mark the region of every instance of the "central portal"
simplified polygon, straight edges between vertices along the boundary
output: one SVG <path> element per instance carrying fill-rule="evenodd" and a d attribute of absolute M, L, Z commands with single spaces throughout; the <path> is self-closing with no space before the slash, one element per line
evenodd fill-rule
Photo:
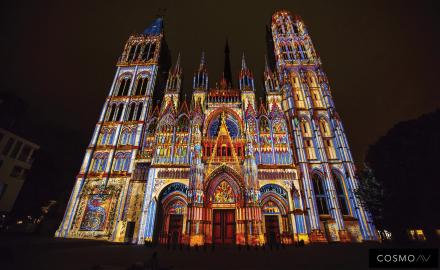
<path fill-rule="evenodd" d="M 235 209 L 213 209 L 213 244 L 235 244 Z"/>

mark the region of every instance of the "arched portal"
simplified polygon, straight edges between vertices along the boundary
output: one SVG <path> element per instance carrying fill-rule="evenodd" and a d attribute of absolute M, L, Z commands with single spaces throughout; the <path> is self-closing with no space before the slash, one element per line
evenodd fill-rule
<path fill-rule="evenodd" d="M 241 233 L 242 229 L 238 225 L 237 218 L 239 215 L 238 209 L 243 203 L 242 181 L 239 180 L 238 176 L 225 168 L 214 171 L 205 187 L 205 195 L 206 193 L 205 202 L 207 214 L 207 226 L 205 227 L 206 239 L 206 243 L 221 244 L 233 244 L 237 243 L 237 235 Z"/>
<path fill-rule="evenodd" d="M 286 190 L 280 186 L 275 184 L 266 184 L 260 188 L 261 196 L 261 201 L 263 220 L 263 224 L 265 239 L 268 244 L 277 244 L 281 242 L 286 243 L 290 243 L 292 238 L 291 227 L 291 222 L 288 214 L 289 212 L 288 194 Z"/>
<path fill-rule="evenodd" d="M 158 221 L 156 225 L 156 241 L 162 244 L 178 244 L 184 242 L 184 237 L 185 225 L 187 217 L 187 193 L 188 187 L 181 183 L 172 183 L 164 188 L 161 192 L 158 199 L 159 206 L 157 212 Z"/>

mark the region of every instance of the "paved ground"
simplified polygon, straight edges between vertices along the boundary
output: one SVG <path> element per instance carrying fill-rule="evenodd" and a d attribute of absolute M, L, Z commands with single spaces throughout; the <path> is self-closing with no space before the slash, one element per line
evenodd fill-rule
<path fill-rule="evenodd" d="M 245 269 L 368 269 L 368 249 L 372 247 L 378 247 L 378 244 L 345 244 L 311 245 L 303 247 L 282 247 L 262 250 L 253 248 L 249 250 L 245 248 L 240 250 L 236 247 L 218 247 L 214 250 L 199 248 L 199 250 L 183 248 L 150 247 L 129 245 L 112 244 L 105 242 L 95 241 L 47 238 L 38 236 L 12 235 L 0 235 L 0 250 L 1 262 L 0 269 L 42 269 L 46 270 L 59 269 L 67 270 L 94 269 L 108 270 L 113 269 L 127 270 L 135 263 L 144 263 L 150 261 L 153 252 L 157 252 L 159 268 L 176 270 L 181 269 L 220 269 L 224 270 Z"/>

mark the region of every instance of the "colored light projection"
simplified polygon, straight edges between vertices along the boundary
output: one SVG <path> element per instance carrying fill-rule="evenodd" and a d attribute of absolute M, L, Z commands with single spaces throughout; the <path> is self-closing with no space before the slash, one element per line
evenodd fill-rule
<path fill-rule="evenodd" d="M 277 205 L 272 201 L 268 201 L 263 205 L 262 212 L 264 214 L 279 214 L 281 213 Z"/>
<path fill-rule="evenodd" d="M 217 187 L 214 193 L 214 203 L 233 203 L 235 202 L 234 193 L 232 188 L 226 181 L 222 181 Z"/>
<path fill-rule="evenodd" d="M 259 145 L 258 136 L 258 132 L 256 119 L 253 117 L 248 117 L 247 120 L 248 129 L 250 137 L 251 137 L 254 154 L 255 159 L 257 163 L 260 163 L 260 153 L 259 149 L 260 149 Z"/>
<path fill-rule="evenodd" d="M 264 164 L 273 164 L 272 143 L 271 133 L 270 130 L 269 121 L 266 116 L 262 116 L 259 120 L 260 139 L 261 153 L 261 163 Z"/>
<path fill-rule="evenodd" d="M 275 184 L 267 184 L 260 188 L 261 195 L 262 194 L 269 192 L 273 192 L 281 196 L 283 199 L 288 200 L 288 195 L 286 190 L 280 186 Z"/>
<path fill-rule="evenodd" d="M 184 184 L 180 183 L 174 183 L 169 185 L 163 189 L 161 197 L 164 198 L 165 198 L 170 194 L 175 191 L 180 192 L 186 195 L 187 195 L 188 191 L 188 187 Z"/>
<path fill-rule="evenodd" d="M 226 119 L 226 123 L 228 130 L 229 134 L 231 137 L 232 138 L 237 138 L 238 134 L 239 136 L 239 131 L 238 124 L 230 118 L 228 118 Z M 217 136 L 219 129 L 220 122 L 220 118 L 218 116 L 218 118 L 212 121 L 209 128 L 209 133 L 210 137 L 217 137 Z"/>
<path fill-rule="evenodd" d="M 189 128 L 190 126 L 188 117 L 184 115 L 179 118 L 176 128 L 175 137 L 174 162 L 178 164 L 184 164 L 188 163 L 188 154 L 189 132 Z"/>
<path fill-rule="evenodd" d="M 184 214 L 184 209 L 185 211 L 186 206 L 182 201 L 178 200 L 177 200 L 170 206 L 169 213 L 169 214 L 173 214 L 180 215 Z"/>
<path fill-rule="evenodd" d="M 87 203 L 87 207 L 85 211 L 84 216 L 79 230 L 94 231 L 102 231 L 104 230 L 107 217 L 107 214 L 111 204 L 111 196 L 107 194 L 100 194 L 96 195 L 91 195 Z"/>

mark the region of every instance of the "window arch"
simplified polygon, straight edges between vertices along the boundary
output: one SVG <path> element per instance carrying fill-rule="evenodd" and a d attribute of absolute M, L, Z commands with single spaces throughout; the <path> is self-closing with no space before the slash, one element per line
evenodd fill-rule
<path fill-rule="evenodd" d="M 95 155 L 93 161 L 92 170 L 93 172 L 97 172 L 98 170 L 98 169 L 100 162 L 101 158 L 101 154 L 99 153 Z"/>
<path fill-rule="evenodd" d="M 119 84 L 116 91 L 115 92 L 114 96 L 124 96 L 128 95 L 128 91 L 130 87 L 131 81 L 131 77 L 127 76 L 128 77 L 122 77 L 124 78 L 120 79 Z"/>
<path fill-rule="evenodd" d="M 155 43 L 146 43 L 143 50 L 142 55 L 142 60 L 147 61 L 153 58 L 155 53 L 156 45 Z"/>
<path fill-rule="evenodd" d="M 120 153 L 122 152 L 115 154 L 115 160 L 114 171 L 128 171 L 129 169 L 130 162 L 131 160 L 130 153 Z"/>
<path fill-rule="evenodd" d="M 127 96 L 128 95 L 131 82 L 131 78 L 127 78 L 129 79 L 126 79 L 126 82 L 123 88 L 122 89 L 121 95 L 123 96 Z"/>
<path fill-rule="evenodd" d="M 294 190 L 292 195 L 293 197 L 293 202 L 294 208 L 299 209 L 301 209 L 301 201 L 299 193 L 297 190 Z"/>
<path fill-rule="evenodd" d="M 337 159 L 336 151 L 334 145 L 333 139 L 331 138 L 324 138 L 323 143 L 324 141 L 324 144 L 328 159 Z"/>
<path fill-rule="evenodd" d="M 106 121 L 113 121 L 113 120 L 115 113 L 117 105 L 116 104 L 112 104 L 111 106 L 110 104 L 110 109 L 107 114 Z"/>
<path fill-rule="evenodd" d="M 124 158 L 123 171 L 128 171 L 129 169 L 131 158 L 131 157 L 130 153 L 127 153 Z"/>
<path fill-rule="evenodd" d="M 143 103 L 141 102 L 139 103 L 138 103 L 136 107 L 136 111 L 134 117 L 134 119 L 132 120 L 138 121 L 140 120 L 143 108 Z"/>
<path fill-rule="evenodd" d="M 305 101 L 304 94 L 302 90 L 300 80 L 297 74 L 293 73 L 291 75 L 291 83 L 293 87 L 292 88 L 295 104 L 296 107 L 299 108 L 305 108 Z"/>
<path fill-rule="evenodd" d="M 347 202 L 347 198 L 342 177 L 341 177 L 333 171 L 332 172 L 332 176 L 334 183 L 339 206 L 342 214 L 344 215 L 348 215 L 350 214 L 349 209 Z"/>
<path fill-rule="evenodd" d="M 298 59 L 305 60 L 306 58 L 306 54 L 305 54 L 303 46 L 299 42 L 295 42 L 294 44 L 296 52 L 296 55 Z"/>
<path fill-rule="evenodd" d="M 112 120 L 115 121 L 120 121 L 121 119 L 122 113 L 124 108 L 124 104 L 122 103 L 118 105 L 116 109 L 116 118 Z"/>
<path fill-rule="evenodd" d="M 97 153 L 94 157 L 92 168 L 92 171 L 95 172 L 101 172 L 105 171 L 106 166 L 108 158 L 108 154 L 106 153 Z"/>
<path fill-rule="evenodd" d="M 302 118 L 300 122 L 301 124 L 300 123 L 301 130 L 303 137 L 312 137 L 312 130 L 309 121 L 305 120 L 307 119 Z"/>
<path fill-rule="evenodd" d="M 128 56 L 127 57 L 127 61 L 131 61 L 132 60 L 136 50 L 136 44 L 132 44 L 129 50 Z"/>
<path fill-rule="evenodd" d="M 109 144 L 109 145 L 113 144 L 114 137 L 115 135 L 115 129 L 113 128 L 109 131 L 109 135 L 107 144 Z"/>
<path fill-rule="evenodd" d="M 319 124 L 322 136 L 325 137 L 330 137 L 332 136 L 330 127 L 327 120 L 323 118 L 322 117 L 319 121 Z"/>
<path fill-rule="evenodd" d="M 137 81 L 136 88 L 134 95 L 145 95 L 146 93 L 147 88 L 148 84 L 148 77 L 139 77 Z"/>
<path fill-rule="evenodd" d="M 135 111 L 136 104 L 135 103 L 131 103 L 129 107 L 129 113 L 126 120 L 129 121 L 133 120 L 133 116 Z"/>
<path fill-rule="evenodd" d="M 314 72 L 310 71 L 307 74 L 306 80 L 308 84 L 313 103 L 315 107 L 323 107 L 324 105 L 323 98 L 320 89 L 319 85 L 317 82 L 317 78 Z"/>
<path fill-rule="evenodd" d="M 133 57 L 132 61 L 134 61 L 138 60 L 140 53 L 141 49 L 141 45 L 140 44 L 136 44 L 135 49 L 134 57 Z"/>
<path fill-rule="evenodd" d="M 122 161 L 123 153 L 117 153 L 115 157 L 115 162 L 114 169 L 112 170 L 116 171 L 120 171 L 121 169 L 121 165 Z"/>
<path fill-rule="evenodd" d="M 98 140 L 98 144 L 105 145 L 108 137 L 109 133 L 108 129 L 104 128 L 103 128 L 100 133 Z"/>
<path fill-rule="evenodd" d="M 329 211 L 327 201 L 327 196 L 324 187 L 324 181 L 318 174 L 314 174 L 312 178 L 313 186 L 316 200 L 316 204 L 318 211 L 319 214 L 329 214 Z"/>
<path fill-rule="evenodd" d="M 129 134 L 129 130 L 127 129 L 123 129 L 121 133 L 121 137 L 120 142 L 121 145 L 126 145 L 128 140 Z"/>
<path fill-rule="evenodd" d="M 136 128 L 128 129 L 130 128 L 124 128 L 121 134 L 120 144 L 123 145 L 134 145 L 136 136 Z"/>

